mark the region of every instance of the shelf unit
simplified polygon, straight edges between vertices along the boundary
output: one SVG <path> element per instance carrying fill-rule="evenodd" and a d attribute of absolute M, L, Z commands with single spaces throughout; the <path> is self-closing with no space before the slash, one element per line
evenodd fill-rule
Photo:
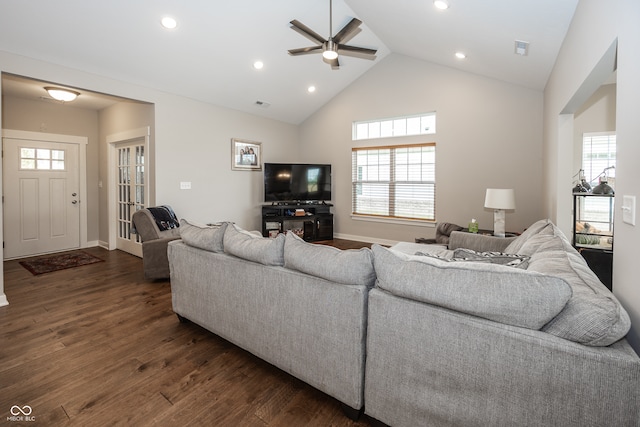
<path fill-rule="evenodd" d="M 292 232 L 307 241 L 329 240 L 333 239 L 333 215 L 331 211 L 332 204 L 326 203 L 287 203 L 285 204 L 271 204 L 262 206 L 262 234 L 266 237 L 274 237 L 281 233 Z"/>
<path fill-rule="evenodd" d="M 603 283 L 611 290 L 612 284 L 613 242 L 614 208 L 615 196 L 611 194 L 573 193 L 573 209 L 574 215 L 572 241 L 573 246 L 581 253 L 589 266 Z"/>

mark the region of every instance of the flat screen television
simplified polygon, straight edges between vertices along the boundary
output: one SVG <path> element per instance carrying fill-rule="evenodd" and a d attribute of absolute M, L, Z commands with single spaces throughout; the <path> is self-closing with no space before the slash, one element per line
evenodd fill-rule
<path fill-rule="evenodd" d="M 265 202 L 312 202 L 327 201 L 331 200 L 331 165 L 327 164 L 302 164 L 280 163 L 264 163 L 264 198 Z"/>

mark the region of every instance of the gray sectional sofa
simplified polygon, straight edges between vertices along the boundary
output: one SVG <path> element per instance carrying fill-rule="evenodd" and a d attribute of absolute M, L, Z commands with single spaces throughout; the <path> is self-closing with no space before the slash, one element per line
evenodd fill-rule
<path fill-rule="evenodd" d="M 183 220 L 180 228 L 183 239 L 169 243 L 168 254 L 170 263 L 173 309 L 177 314 L 198 324 L 335 398 L 343 404 L 346 412 L 355 418 L 363 406 L 364 371 L 368 290 L 374 285 L 375 277 L 371 250 L 341 251 L 333 247 L 308 244 L 291 233 L 270 239 L 239 230 L 231 223 L 217 227 L 200 227 Z"/>
<path fill-rule="evenodd" d="M 392 426 L 571 426 L 640 426 L 640 359 L 624 338 L 630 326 L 628 315 L 610 291 L 600 282 L 561 232 L 549 221 L 538 221 L 515 239 L 500 239 L 453 231 L 448 247 L 402 243 L 391 248 L 373 245 L 372 250 L 344 251 L 304 242 L 292 234 L 271 239 L 255 236 L 227 223 L 218 228 L 197 227 L 185 222 L 181 227 L 182 240 L 168 244 L 174 311 L 251 352 L 341 401 L 346 406 Z"/>

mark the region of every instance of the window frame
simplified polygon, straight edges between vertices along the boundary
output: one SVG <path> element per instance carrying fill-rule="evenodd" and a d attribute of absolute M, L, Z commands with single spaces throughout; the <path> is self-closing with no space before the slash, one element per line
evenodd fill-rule
<path fill-rule="evenodd" d="M 607 177 L 615 179 L 615 169 L 617 157 L 617 136 L 615 131 L 607 132 L 587 132 L 583 133 L 582 142 L 582 148 L 581 169 L 584 171 L 586 180 L 592 187 L 598 184 L 598 179 L 606 168 L 614 167 L 606 171 Z M 594 159 L 593 145 L 602 145 L 606 144 L 608 150 L 607 155 L 607 159 Z M 588 149 L 589 156 L 586 149 L 587 144 L 589 144 L 589 151 Z M 587 167 L 585 161 L 589 161 L 590 164 Z M 598 165 L 595 169 L 593 165 Z M 614 149 L 612 154 L 612 145 Z"/>
<path fill-rule="evenodd" d="M 352 219 L 364 219 L 384 222 L 393 221 L 428 224 L 433 225 L 436 220 L 436 143 L 431 141 L 426 143 L 406 144 L 384 146 L 352 147 L 352 199 L 351 203 Z M 397 179 L 398 165 L 397 160 L 400 150 L 421 148 L 421 158 L 425 153 L 423 149 L 428 148 L 433 161 L 425 161 L 422 157 L 419 164 L 421 176 L 419 180 Z M 358 207 L 358 198 L 359 190 L 366 184 L 387 186 L 386 214 L 368 212 Z M 358 154 L 364 151 L 373 154 L 388 151 L 389 160 L 388 171 L 383 172 L 388 175 L 388 179 L 363 179 L 361 174 L 363 165 L 357 163 Z M 431 205 L 431 215 L 425 216 L 414 216 L 398 214 L 401 207 L 406 205 L 398 195 L 398 188 L 407 184 L 413 186 L 411 190 L 421 190 L 431 196 L 423 199 L 417 199 L 421 203 Z M 407 162 L 399 165 L 408 168 L 414 163 L 409 162 L 409 153 L 407 153 Z M 430 175 L 432 179 L 423 179 L 425 174 Z"/>
<path fill-rule="evenodd" d="M 436 111 L 431 112 L 404 116 L 370 120 L 354 121 L 352 125 L 352 141 L 375 139 L 403 137 L 421 135 L 436 134 Z M 416 119 L 420 122 L 418 131 L 410 131 L 416 126 L 410 126 L 410 121 Z M 426 121 L 432 122 L 431 126 L 425 129 Z M 378 131 L 371 135 L 372 128 Z M 366 126 L 366 133 L 363 128 Z"/>

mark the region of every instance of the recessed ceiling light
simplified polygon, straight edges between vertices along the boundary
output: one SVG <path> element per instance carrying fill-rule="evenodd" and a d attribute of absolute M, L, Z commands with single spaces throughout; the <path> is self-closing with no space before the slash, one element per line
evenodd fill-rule
<path fill-rule="evenodd" d="M 166 16 L 162 18 L 161 23 L 164 28 L 169 29 L 175 29 L 177 26 L 177 21 L 173 18 L 169 16 Z"/>
<path fill-rule="evenodd" d="M 309 86 L 307 90 L 308 90 L 309 93 L 312 93 L 316 91 L 316 87 L 312 85 L 313 86 Z"/>
<path fill-rule="evenodd" d="M 264 63 L 261 61 L 255 61 L 253 65 L 254 68 L 258 70 L 262 69 L 264 67 Z"/>
<path fill-rule="evenodd" d="M 456 52 L 455 54 L 456 58 L 460 59 L 464 59 L 466 58 L 466 54 L 462 52 Z"/>
<path fill-rule="evenodd" d="M 434 0 L 434 6 L 439 9 L 444 10 L 448 9 L 449 8 L 449 4 L 448 0 Z"/>

